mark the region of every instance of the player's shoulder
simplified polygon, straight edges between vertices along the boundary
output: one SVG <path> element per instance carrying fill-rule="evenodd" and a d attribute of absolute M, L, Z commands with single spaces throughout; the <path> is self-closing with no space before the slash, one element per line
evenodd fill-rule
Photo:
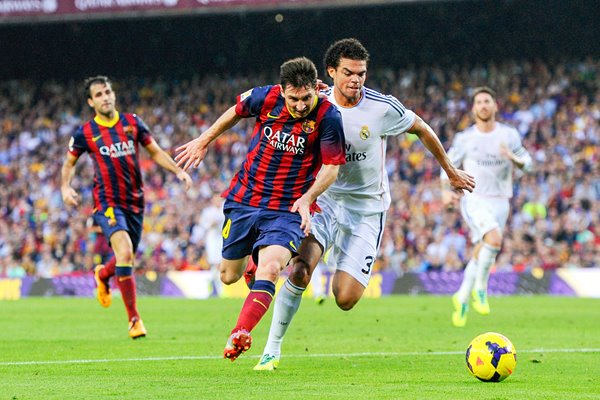
<path fill-rule="evenodd" d="M 497 120 L 496 125 L 496 129 L 507 134 L 512 135 L 520 136 L 518 130 L 514 127 L 510 125 L 503 122 L 498 122 Z"/>
<path fill-rule="evenodd" d="M 271 85 L 257 86 L 248 90 L 240 95 L 240 99 L 243 101 L 246 98 L 251 96 L 254 97 L 265 97 L 269 94 L 277 95 L 281 94 L 281 86 L 278 84 L 273 84 Z"/>
<path fill-rule="evenodd" d="M 142 118 L 135 113 L 132 113 L 122 112 L 120 113 L 119 114 L 119 119 L 122 120 L 134 121 L 138 121 Z"/>
<path fill-rule="evenodd" d="M 330 97 L 320 97 L 319 95 L 317 102 L 317 106 L 319 110 L 323 110 L 323 112 L 318 112 L 324 116 L 339 115 L 341 119 L 341 113 L 335 104 L 328 98 Z"/>
<path fill-rule="evenodd" d="M 396 111 L 401 115 L 403 115 L 406 113 L 406 109 L 402 103 L 394 96 L 389 94 L 384 94 L 370 88 L 366 87 L 364 89 L 364 106 L 367 106 L 384 109 L 392 109 Z"/>
<path fill-rule="evenodd" d="M 456 133 L 454 141 L 459 142 L 463 140 L 466 140 L 471 137 L 476 135 L 477 131 L 475 125 L 470 125 L 470 126 L 463 130 Z"/>
<path fill-rule="evenodd" d="M 91 131 L 91 126 L 95 123 L 93 119 L 84 122 L 72 131 L 72 136 L 76 138 L 80 137 L 84 137 L 86 131 Z"/>

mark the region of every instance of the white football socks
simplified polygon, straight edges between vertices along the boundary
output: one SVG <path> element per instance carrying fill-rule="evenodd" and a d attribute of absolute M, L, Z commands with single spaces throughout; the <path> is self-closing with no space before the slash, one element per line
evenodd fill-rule
<path fill-rule="evenodd" d="M 469 301 L 470 295 L 474 285 L 478 270 L 477 259 L 471 258 L 465 268 L 464 273 L 463 279 L 461 285 L 459 289 L 456 293 L 458 301 L 463 304 L 468 303 Z"/>
<path fill-rule="evenodd" d="M 496 257 L 500 251 L 500 248 L 498 248 L 491 246 L 485 242 L 482 242 L 482 246 L 479 252 L 477 264 L 478 264 L 477 274 L 475 279 L 475 283 L 474 287 L 476 291 L 483 291 L 487 293 L 487 289 L 491 266 L 495 263 Z"/>
<path fill-rule="evenodd" d="M 310 281 L 312 286 L 313 298 L 317 298 L 321 297 L 325 295 L 324 291 L 323 278 L 322 270 L 323 266 L 319 264 L 314 270 Z"/>
<path fill-rule="evenodd" d="M 279 358 L 281 351 L 281 345 L 285 334 L 290 324 L 300 305 L 302 299 L 302 295 L 305 289 L 292 284 L 287 278 L 283 285 L 279 291 L 276 297 L 271 325 L 267 342 L 263 354 L 268 354 Z"/>

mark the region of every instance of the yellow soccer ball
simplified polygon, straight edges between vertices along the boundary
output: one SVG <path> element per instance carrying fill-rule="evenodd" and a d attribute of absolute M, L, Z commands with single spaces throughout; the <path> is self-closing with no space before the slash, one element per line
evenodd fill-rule
<path fill-rule="evenodd" d="M 487 332 L 478 336 L 471 341 L 466 352 L 466 359 L 467 367 L 471 374 L 482 381 L 489 382 L 499 382 L 507 378 L 515 370 L 516 364 L 516 351 L 513 345 L 509 339 L 501 334 L 493 332 Z"/>

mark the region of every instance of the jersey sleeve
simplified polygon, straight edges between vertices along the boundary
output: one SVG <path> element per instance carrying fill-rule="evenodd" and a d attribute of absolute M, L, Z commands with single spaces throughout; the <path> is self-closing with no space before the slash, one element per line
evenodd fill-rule
<path fill-rule="evenodd" d="M 343 130 L 342 117 L 338 109 L 333 106 L 326 112 L 321 123 L 321 138 L 320 143 L 322 162 L 327 165 L 341 165 L 345 164 L 345 139 Z"/>
<path fill-rule="evenodd" d="M 449 158 L 451 162 L 456 168 L 461 166 L 466 154 L 465 139 L 465 135 L 462 131 L 455 136 L 452 144 L 450 148 L 447 153 Z M 445 180 L 449 179 L 446 173 L 442 168 L 440 175 L 441 179 Z"/>
<path fill-rule="evenodd" d="M 149 145 L 152 141 L 152 136 L 149 128 L 146 124 L 140 117 L 135 114 L 134 113 L 134 117 L 136 121 L 138 129 L 138 142 L 145 146 Z"/>
<path fill-rule="evenodd" d="M 257 87 L 249 90 L 237 96 L 237 101 L 235 109 L 237 115 L 244 118 L 259 116 L 264 104 L 266 96 L 270 90 L 272 86 L 266 86 L 264 87 Z"/>
<path fill-rule="evenodd" d="M 509 147 L 512 152 L 524 162 L 523 168 L 522 169 L 527 172 L 532 170 L 533 166 L 533 161 L 531 156 L 529 152 L 525 148 L 522 144 L 521 138 L 519 133 L 516 129 L 511 129 L 511 131 Z"/>
<path fill-rule="evenodd" d="M 392 95 L 385 95 L 388 106 L 383 118 L 384 128 L 382 133 L 386 136 L 395 136 L 404 133 L 413 126 L 416 116 L 414 112 L 405 108 L 403 104 Z"/>
<path fill-rule="evenodd" d="M 68 147 L 68 152 L 76 157 L 80 157 L 84 153 L 88 151 L 88 146 L 83 133 L 83 128 L 81 125 L 73 134 L 70 139 Z"/>

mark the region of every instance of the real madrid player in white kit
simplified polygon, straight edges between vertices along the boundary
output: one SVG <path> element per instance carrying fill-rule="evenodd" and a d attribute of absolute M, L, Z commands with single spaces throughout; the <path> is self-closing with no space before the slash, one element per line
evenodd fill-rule
<path fill-rule="evenodd" d="M 426 147 L 436 158 L 449 177 L 450 185 L 462 194 L 462 189 L 472 191 L 475 183 L 473 177 L 453 166 L 435 133 L 422 119 L 406 108 L 393 96 L 384 95 L 363 86 L 366 77 L 369 54 L 357 39 L 343 39 L 330 46 L 324 58 L 326 69 L 334 84 L 328 96 L 330 101 L 341 111 L 346 142 L 346 164 L 340 168 L 337 180 L 318 198 L 317 203 L 321 210 L 313 216 L 311 234 L 304 239 L 299 250 L 299 256 L 294 259 L 291 273 L 277 295 L 268 341 L 261 359 L 254 370 L 272 370 L 278 367 L 283 337 L 300 304 L 302 295 L 310 280 L 311 275 L 324 251 L 330 249 L 329 262 L 335 265 L 332 288 L 337 305 L 343 310 L 350 310 L 359 300 L 368 284 L 380 244 L 385 222 L 385 213 L 391 202 L 385 163 L 387 137 L 409 132 L 416 134 Z"/>
<path fill-rule="evenodd" d="M 448 154 L 453 164 L 462 166 L 464 170 L 475 177 L 476 187 L 472 193 L 468 193 L 460 199 L 460 209 L 463 217 L 469 227 L 472 241 L 475 245 L 472 257 L 465 269 L 462 283 L 458 291 L 452 298 L 455 309 L 452 316 L 453 324 L 458 327 L 465 326 L 470 296 L 475 310 L 484 315 L 489 314 L 490 310 L 487 294 L 487 286 L 490 268 L 494 263 L 502 243 L 502 231 L 509 215 L 509 200 L 512 196 L 513 165 L 525 171 L 530 171 L 532 164 L 531 156 L 522 145 L 520 136 L 517 130 L 494 120 L 497 109 L 495 92 L 487 87 L 474 88 L 472 97 L 473 103 L 472 108 L 475 124 L 456 135 Z M 445 206 L 452 206 L 458 203 L 459 199 L 456 193 L 450 189 L 450 184 L 444 172 L 442 172 L 442 196 Z"/>

